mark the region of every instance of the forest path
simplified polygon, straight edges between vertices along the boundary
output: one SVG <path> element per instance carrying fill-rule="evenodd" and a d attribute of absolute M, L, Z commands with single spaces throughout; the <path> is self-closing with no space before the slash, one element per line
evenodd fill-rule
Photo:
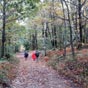
<path fill-rule="evenodd" d="M 69 81 L 64 79 L 58 75 L 58 73 L 54 70 L 46 66 L 44 62 L 38 61 L 40 62 L 33 61 L 31 58 L 31 54 L 30 54 L 28 59 L 26 60 L 24 59 L 23 54 L 20 54 L 20 53 L 16 55 L 20 60 L 19 68 L 17 77 L 16 77 L 14 81 L 13 79 L 12 86 L 14 88 L 77 88 L 75 87 L 71 87 L 71 83 L 69 83 Z"/>

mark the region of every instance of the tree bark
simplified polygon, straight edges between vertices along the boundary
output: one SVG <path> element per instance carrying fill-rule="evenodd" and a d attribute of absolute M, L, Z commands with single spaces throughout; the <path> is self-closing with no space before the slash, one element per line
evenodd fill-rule
<path fill-rule="evenodd" d="M 5 31 L 6 19 L 6 0 L 3 0 L 3 23 L 2 36 L 2 52 L 1 57 L 3 57 L 5 52 L 4 50 L 5 46 L 5 39 L 6 41 L 5 36 Z"/>
<path fill-rule="evenodd" d="M 65 60 L 66 56 L 66 41 L 65 43 L 66 39 L 66 21 L 64 20 L 64 28 L 65 27 L 63 41 L 64 39 L 64 45 L 63 43 L 64 47 L 64 54 L 63 55 Z M 63 12 L 64 18 L 65 20 L 66 19 L 65 15 L 64 4 L 63 6 L 63 1 L 61 0 L 62 8 L 63 8 Z"/>
<path fill-rule="evenodd" d="M 81 10 L 81 0 L 78 0 L 79 3 L 78 7 L 79 7 L 78 11 L 79 15 L 79 26 L 80 38 L 80 43 L 82 43 L 82 23 Z"/>
<path fill-rule="evenodd" d="M 71 24 L 71 20 L 70 15 L 69 8 L 65 0 L 63 0 L 67 8 L 68 14 L 68 19 L 70 32 L 70 41 L 72 53 L 73 57 L 75 56 L 73 44 L 72 38 L 73 40 L 72 35 L 72 31 Z"/>

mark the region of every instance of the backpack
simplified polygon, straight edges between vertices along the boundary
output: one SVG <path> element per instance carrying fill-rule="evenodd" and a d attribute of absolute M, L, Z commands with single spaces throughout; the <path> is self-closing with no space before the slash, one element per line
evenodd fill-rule
<path fill-rule="evenodd" d="M 24 54 L 25 59 L 26 58 L 28 57 L 28 53 L 26 51 Z"/>
<path fill-rule="evenodd" d="M 37 50 L 35 53 L 36 57 L 39 57 L 39 53 L 40 54 Z"/>

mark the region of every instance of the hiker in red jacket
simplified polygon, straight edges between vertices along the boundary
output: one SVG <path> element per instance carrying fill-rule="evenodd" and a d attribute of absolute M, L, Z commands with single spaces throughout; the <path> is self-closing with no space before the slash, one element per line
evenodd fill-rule
<path fill-rule="evenodd" d="M 35 61 L 37 57 L 36 56 L 34 51 L 32 54 L 32 58 L 34 62 Z"/>

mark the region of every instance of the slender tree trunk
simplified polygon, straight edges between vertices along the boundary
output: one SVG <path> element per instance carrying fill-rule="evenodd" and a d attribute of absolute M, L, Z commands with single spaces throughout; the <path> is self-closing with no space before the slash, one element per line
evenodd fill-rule
<path fill-rule="evenodd" d="M 75 17 L 75 22 L 76 20 L 75 24 L 75 28 L 76 32 L 75 31 L 76 35 L 76 41 L 78 44 L 78 29 L 77 26 L 78 28 L 77 24 L 78 25 L 77 21 L 79 20 L 77 19 L 78 17 L 77 11 L 76 10 Z M 76 8 L 77 10 L 77 5 Z"/>
<path fill-rule="evenodd" d="M 54 4 L 55 0 L 52 0 L 52 12 L 53 10 L 51 17 L 52 22 L 53 21 L 51 25 L 52 29 L 52 38 L 51 42 L 54 49 L 57 48 L 57 39 L 56 30 L 56 26 L 54 22 L 55 20 L 55 14 L 54 9 L 55 11 L 54 6 L 55 8 Z"/>
<path fill-rule="evenodd" d="M 77 24 L 78 18 L 77 20 L 78 14 L 76 10 L 75 17 L 75 22 L 76 20 L 75 28 L 77 32 Z M 77 5 L 76 8 L 77 10 Z"/>
<path fill-rule="evenodd" d="M 80 37 L 80 43 L 82 43 L 82 23 L 81 10 L 81 0 L 78 0 L 79 4 L 79 6 L 77 7 L 79 7 L 78 11 L 79 15 L 79 25 Z"/>
<path fill-rule="evenodd" d="M 49 28 L 48 21 L 46 24 L 46 28 L 49 35 L 51 41 L 51 34 Z"/>
<path fill-rule="evenodd" d="M 4 50 L 5 46 L 5 29 L 6 21 L 5 23 L 6 19 L 6 9 L 5 11 L 6 7 L 6 0 L 3 0 L 3 24 L 2 37 L 2 52 L 1 57 L 3 57 L 5 52 Z"/>
<path fill-rule="evenodd" d="M 75 56 L 73 44 L 72 38 L 73 40 L 72 35 L 72 31 L 71 24 L 71 20 L 70 15 L 69 8 L 65 0 L 64 1 L 67 8 L 68 14 L 68 19 L 70 32 L 70 41 L 72 53 L 73 57 Z"/>
<path fill-rule="evenodd" d="M 46 55 L 46 43 L 45 45 L 46 37 L 46 22 L 43 22 L 42 25 L 43 26 L 42 31 L 43 43 L 44 44 L 43 46 L 45 57 Z"/>
<path fill-rule="evenodd" d="M 63 42 L 62 35 L 62 26 L 59 26 L 59 35 L 58 33 L 59 37 L 59 45 L 60 51 L 62 48 L 62 44 L 63 44 L 62 40 Z"/>
<path fill-rule="evenodd" d="M 64 35 L 64 39 L 63 37 L 64 43 L 64 54 L 63 55 L 65 59 L 66 57 L 66 21 L 64 20 L 64 28 L 65 26 Z M 64 6 L 62 0 L 61 1 L 61 2 L 63 10 L 64 19 L 65 19 L 65 13 Z"/>
<path fill-rule="evenodd" d="M 35 35 L 33 33 L 32 38 L 32 50 L 35 50 Z"/>
<path fill-rule="evenodd" d="M 35 44 L 37 46 L 35 46 L 37 50 L 38 48 L 37 40 L 38 42 L 37 37 L 37 30 L 35 28 Z"/>
<path fill-rule="evenodd" d="M 42 28 L 43 26 L 42 31 L 42 37 L 44 37 L 44 23 L 42 23 Z"/>

